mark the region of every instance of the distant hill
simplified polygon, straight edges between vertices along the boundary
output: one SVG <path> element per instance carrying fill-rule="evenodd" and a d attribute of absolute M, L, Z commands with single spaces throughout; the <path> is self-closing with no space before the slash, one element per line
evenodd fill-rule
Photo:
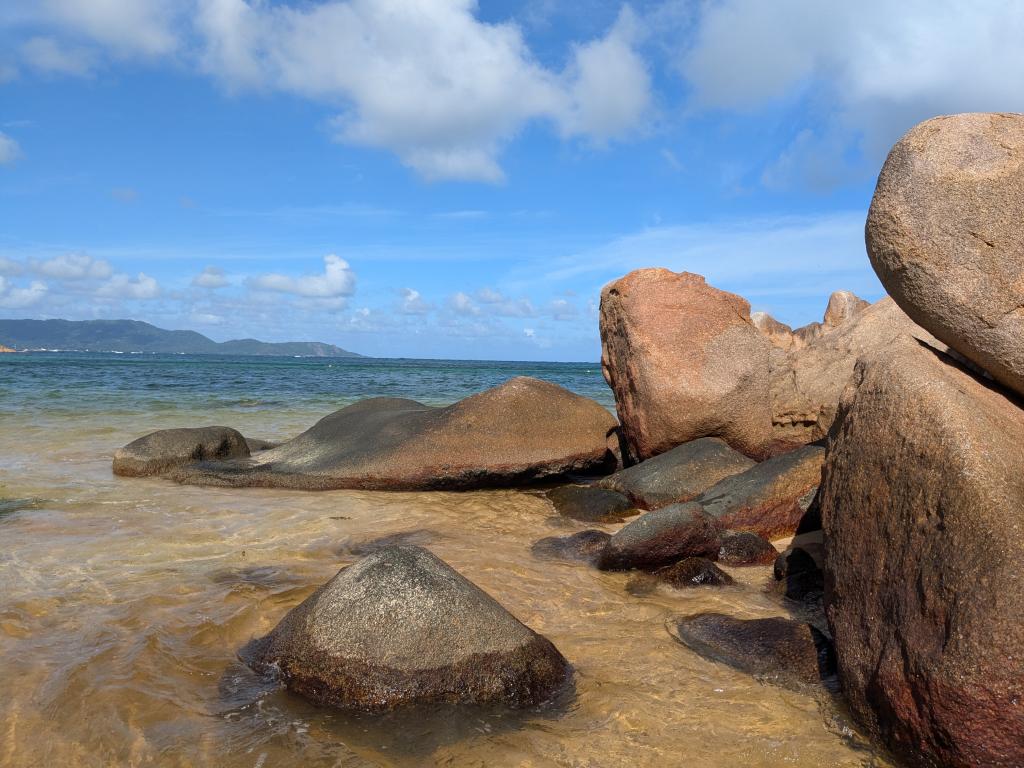
<path fill-rule="evenodd" d="M 249 339 L 232 340 L 218 343 L 195 331 L 165 330 L 144 322 L 129 320 L 106 320 L 72 321 L 56 320 L 0 320 L 0 344 L 19 350 L 48 350 L 203 354 L 311 356 L 320 357 L 362 357 L 357 354 L 330 344 L 318 342 L 294 342 L 272 343 Z"/>

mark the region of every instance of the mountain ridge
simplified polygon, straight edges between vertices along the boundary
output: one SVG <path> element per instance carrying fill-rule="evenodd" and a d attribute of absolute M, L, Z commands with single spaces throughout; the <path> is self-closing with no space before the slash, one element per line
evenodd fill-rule
<path fill-rule="evenodd" d="M 64 351 L 137 352 L 180 354 L 206 354 L 263 356 L 274 355 L 322 357 L 364 357 L 358 354 L 324 342 L 265 342 L 250 338 L 217 342 L 195 331 L 163 329 L 143 321 L 131 320 L 92 320 L 76 321 L 59 319 L 41 320 L 19 319 L 0 319 L 0 344 L 19 350 L 59 349 Z"/>

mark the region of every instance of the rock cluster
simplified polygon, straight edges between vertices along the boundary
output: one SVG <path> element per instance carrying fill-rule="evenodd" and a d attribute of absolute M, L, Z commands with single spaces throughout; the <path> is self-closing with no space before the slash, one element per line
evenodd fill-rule
<path fill-rule="evenodd" d="M 824 539 L 825 608 L 835 641 L 840 675 L 852 713 L 867 731 L 912 766 L 1024 766 L 1024 656 L 1016 651 L 1024 642 L 1024 410 L 1020 399 L 1024 381 L 1024 115 L 960 115 L 927 121 L 910 131 L 894 148 L 881 173 L 866 227 L 867 250 L 883 284 L 906 314 L 980 369 L 970 369 L 938 346 L 907 335 L 863 355 L 829 441 L 820 494 Z"/>

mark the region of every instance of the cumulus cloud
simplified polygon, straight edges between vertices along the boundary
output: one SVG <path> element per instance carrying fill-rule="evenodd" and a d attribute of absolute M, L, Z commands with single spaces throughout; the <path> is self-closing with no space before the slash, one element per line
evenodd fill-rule
<path fill-rule="evenodd" d="M 561 131 L 566 135 L 585 135 L 599 143 L 626 135 L 637 127 L 638 120 L 649 111 L 651 100 L 651 82 L 647 67 L 635 47 L 639 32 L 639 22 L 634 12 L 627 6 L 622 9 L 615 24 L 605 37 L 576 47 L 566 76 L 570 98 L 560 120 Z"/>
<path fill-rule="evenodd" d="M 0 165 L 12 165 L 21 155 L 20 145 L 10 136 L 0 131 Z"/>
<path fill-rule="evenodd" d="M 60 280 L 106 279 L 114 273 L 112 267 L 106 260 L 94 258 L 86 254 L 63 254 L 47 260 L 31 260 L 29 264 L 32 271 L 44 276 Z"/>
<path fill-rule="evenodd" d="M 324 257 L 324 274 L 295 277 L 274 273 L 261 275 L 250 280 L 250 286 L 255 289 L 282 293 L 308 298 L 327 299 L 337 299 L 350 296 L 354 293 L 356 280 L 354 273 L 346 261 L 333 253 Z M 341 302 L 335 302 L 336 306 L 341 306 Z"/>
<path fill-rule="evenodd" d="M 476 299 L 484 306 L 487 313 L 498 317 L 532 317 L 536 315 L 536 309 L 528 298 L 511 299 L 498 291 L 486 287 L 476 292 Z"/>
<path fill-rule="evenodd" d="M 20 50 L 23 61 L 31 68 L 39 72 L 75 76 L 86 76 L 91 74 L 95 64 L 93 53 L 85 49 L 63 44 L 51 37 L 39 36 L 28 39 L 22 46 Z"/>
<path fill-rule="evenodd" d="M 449 297 L 447 304 L 450 309 L 457 314 L 469 316 L 476 316 L 481 314 L 480 307 L 472 300 L 470 296 L 463 292 L 458 292 Z"/>
<path fill-rule="evenodd" d="M 399 311 L 403 314 L 410 315 L 424 315 L 432 310 L 433 306 L 424 300 L 419 291 L 411 288 L 402 288 L 400 291 L 401 299 L 399 307 Z"/>
<path fill-rule="evenodd" d="M 0 276 L 0 307 L 8 309 L 20 309 L 30 307 L 36 304 L 46 296 L 48 289 L 45 283 L 38 281 L 33 281 L 26 287 L 17 287 L 9 283 L 7 278 Z"/>
<path fill-rule="evenodd" d="M 189 315 L 189 319 L 193 322 L 204 325 L 221 325 L 225 322 L 225 318 L 217 314 L 206 312 L 193 312 Z"/>
<path fill-rule="evenodd" d="M 106 298 L 141 300 L 148 300 L 157 298 L 160 294 L 160 287 L 156 279 L 141 272 L 134 278 L 125 274 L 116 274 L 96 290 L 96 296 Z"/>
<path fill-rule="evenodd" d="M 693 88 L 695 107 L 750 111 L 776 103 L 805 100 L 814 111 L 824 111 L 820 127 L 804 129 L 766 174 L 765 181 L 776 186 L 796 177 L 820 186 L 835 182 L 827 176 L 851 162 L 844 156 L 852 149 L 861 151 L 873 169 L 895 139 L 916 122 L 937 113 L 1024 110 L 1024 95 L 1018 86 L 1024 76 L 1024 6 L 1014 0 L 995 0 L 967 4 L 949 0 L 911 0 L 895 4 L 881 0 L 866 0 L 858 4 L 824 3 L 813 0 L 781 0 L 769 4 L 754 0 L 726 0 L 703 6 L 692 44 L 681 58 L 680 69 Z"/>
<path fill-rule="evenodd" d="M 179 42 L 175 29 L 178 23 L 178 16 L 185 8 L 174 0 L 6 0 L 11 4 L 6 13 L 9 18 L 31 25 L 47 25 L 79 38 L 85 38 L 107 47 L 116 56 L 158 56 L 173 53 Z"/>
<path fill-rule="evenodd" d="M 579 310 L 577 306 L 566 299 L 560 298 L 552 300 L 546 305 L 546 313 L 556 320 L 569 320 L 574 319 L 579 316 Z"/>
<path fill-rule="evenodd" d="M 230 284 L 222 268 L 207 265 L 199 275 L 194 276 L 191 282 L 191 286 L 212 289 L 224 287 Z"/>
<path fill-rule="evenodd" d="M 518 26 L 512 23 L 490 24 L 476 19 L 474 0 L 439 0 L 414 4 L 365 0 L 334 1 L 296 7 L 266 5 L 236 0 L 204 0 L 197 23 L 205 41 L 204 68 L 233 87 L 276 88 L 331 103 L 343 100 L 351 106 L 332 123 L 339 141 L 390 150 L 425 177 L 498 181 L 504 176 L 497 160 L 501 148 L 530 119 L 553 119 L 565 134 L 607 140 L 632 128 L 649 102 L 649 82 L 639 57 L 631 50 L 631 15 L 625 14 L 604 39 L 579 47 L 565 73 L 544 68 L 533 57 Z"/>

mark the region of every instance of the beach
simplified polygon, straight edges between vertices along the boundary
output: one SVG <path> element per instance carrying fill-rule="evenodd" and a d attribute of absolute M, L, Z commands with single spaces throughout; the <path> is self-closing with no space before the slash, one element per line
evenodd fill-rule
<path fill-rule="evenodd" d="M 519 374 L 545 378 L 612 406 L 597 365 L 426 361 L 353 361 L 36 353 L 7 355 L 0 364 L 0 534 L 0 674 L 7 683 L 0 707 L 0 765 L 310 765 L 596 766 L 619 765 L 880 766 L 884 763 L 852 730 L 833 698 L 780 688 L 699 656 L 672 639 L 664 624 L 674 616 L 713 610 L 745 618 L 787 615 L 778 598 L 764 592 L 772 578 L 770 566 L 730 569 L 736 586 L 629 594 L 627 573 L 598 572 L 586 565 L 538 559 L 529 551 L 536 539 L 596 527 L 559 517 L 545 498 L 531 491 L 401 493 L 356 491 L 313 492 L 185 487 L 160 479 L 116 479 L 109 465 L 115 449 L 155 428 L 224 423 L 263 439 L 280 440 L 299 433 L 322 416 L 361 397 L 385 394 L 444 404 Z M 236 657 L 244 643 L 269 631 L 287 611 L 382 538 L 427 546 L 534 629 L 552 640 L 574 667 L 573 689 L 549 705 L 517 715 L 496 711 L 438 711 L 370 718 L 317 708 L 252 674 Z"/>

